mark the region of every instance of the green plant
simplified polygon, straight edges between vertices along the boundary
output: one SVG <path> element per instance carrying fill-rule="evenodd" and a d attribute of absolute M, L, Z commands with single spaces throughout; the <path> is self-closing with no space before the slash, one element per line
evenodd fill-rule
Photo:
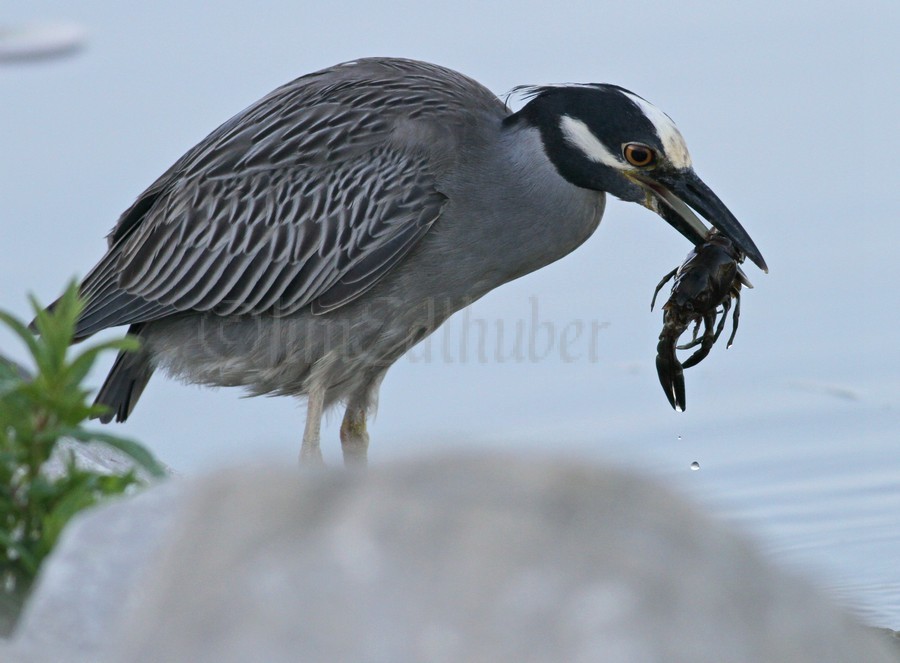
<path fill-rule="evenodd" d="M 74 514 L 106 497 L 131 491 L 140 482 L 133 470 L 121 476 L 103 474 L 77 466 L 73 452 L 65 455 L 63 472 L 50 477 L 45 466 L 62 438 L 70 438 L 81 443 L 100 442 L 124 452 L 152 476 L 164 476 L 164 471 L 149 452 L 133 441 L 87 429 L 81 426 L 86 420 L 105 411 L 105 407 L 88 404 L 89 391 L 81 385 L 98 355 L 107 350 L 136 350 L 138 340 L 128 337 L 91 346 L 75 352 L 71 347 L 76 322 L 83 307 L 74 282 L 49 313 L 32 298 L 37 336 L 21 321 L 5 312 L 0 312 L 0 321 L 25 343 L 34 365 L 33 376 L 24 375 L 13 365 L 0 360 L 0 596 L 5 604 L 4 614 L 16 614 L 44 559 L 52 549 L 62 529 Z"/>

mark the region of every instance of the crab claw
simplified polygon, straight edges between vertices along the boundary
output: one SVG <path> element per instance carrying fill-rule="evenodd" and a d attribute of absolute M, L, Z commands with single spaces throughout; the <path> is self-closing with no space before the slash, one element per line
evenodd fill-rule
<path fill-rule="evenodd" d="M 704 322 L 705 328 L 703 336 L 699 339 L 685 346 L 678 346 L 678 349 L 686 349 L 686 347 L 691 347 L 699 343 L 701 347 L 690 356 L 682 365 L 683 369 L 689 368 L 696 365 L 708 356 L 714 344 L 722 332 L 726 318 L 726 314 L 723 314 L 717 329 L 713 333 L 713 326 L 715 323 L 715 310 L 713 312 L 704 316 Z M 726 309 L 730 306 L 730 300 L 727 300 Z"/>
<path fill-rule="evenodd" d="M 686 406 L 685 393 L 685 385 L 682 366 L 676 356 L 674 344 L 670 339 L 661 338 L 657 348 L 656 366 L 660 383 L 671 406 L 677 411 L 684 411 Z"/>

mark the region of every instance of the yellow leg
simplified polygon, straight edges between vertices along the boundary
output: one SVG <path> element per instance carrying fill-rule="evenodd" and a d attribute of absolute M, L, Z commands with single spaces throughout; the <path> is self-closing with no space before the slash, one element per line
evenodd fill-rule
<path fill-rule="evenodd" d="M 367 453 L 369 438 L 366 427 L 366 408 L 351 405 L 347 407 L 340 430 L 340 434 L 345 467 L 365 467 L 367 463 Z"/>
<path fill-rule="evenodd" d="M 320 445 L 320 430 L 324 404 L 324 389 L 312 389 L 308 395 L 306 423 L 301 448 L 299 460 L 301 466 L 308 467 L 320 466 L 324 465 Z"/>

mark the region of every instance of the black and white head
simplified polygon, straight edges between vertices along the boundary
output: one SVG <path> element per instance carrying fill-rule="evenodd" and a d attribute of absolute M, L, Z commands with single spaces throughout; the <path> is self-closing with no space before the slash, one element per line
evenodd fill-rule
<path fill-rule="evenodd" d="M 621 87 L 605 84 L 519 87 L 530 100 L 522 109 L 507 118 L 507 124 L 525 122 L 539 129 L 547 155 L 562 176 L 577 186 L 607 192 L 623 200 L 639 203 L 654 211 L 696 245 L 704 241 L 708 229 L 695 214 L 695 210 L 726 236 L 763 270 L 767 270 L 766 264 L 754 242 L 734 216 L 716 195 L 695 173 L 685 141 L 669 116 L 641 97 Z"/>

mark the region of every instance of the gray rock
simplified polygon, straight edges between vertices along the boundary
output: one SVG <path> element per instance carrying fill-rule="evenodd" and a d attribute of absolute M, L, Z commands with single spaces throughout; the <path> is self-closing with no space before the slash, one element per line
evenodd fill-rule
<path fill-rule="evenodd" d="M 119 662 L 456 661 L 709 661 L 876 662 L 893 660 L 876 637 L 836 610 L 804 581 L 772 568 L 748 543 L 651 482 L 621 471 L 565 463 L 483 458 L 433 460 L 373 469 L 366 477 L 339 472 L 304 476 L 289 470 L 235 468 L 198 482 L 178 515 L 172 537 L 151 563 L 106 660 Z"/>
<path fill-rule="evenodd" d="M 63 532 L 55 550 L 45 562 L 11 642 L 0 648 L 0 661 L 59 661 L 97 661 L 101 651 L 112 637 L 129 601 L 139 601 L 140 574 L 145 571 L 166 540 L 166 534 L 178 509 L 184 488 L 182 481 L 172 480 L 149 488 L 138 495 L 85 511 L 74 518 Z"/>
<path fill-rule="evenodd" d="M 91 510 L 73 521 L 45 568 L 12 644 L 0 645 L 0 661 L 63 663 L 77 661 L 392 661 L 892 661 L 877 634 L 865 631 L 825 602 L 808 584 L 773 569 L 746 543 L 649 481 L 616 470 L 495 457 L 433 460 L 373 469 L 367 477 L 339 472 L 305 476 L 287 469 L 233 469 L 198 481 L 173 480 L 132 499 Z"/>
<path fill-rule="evenodd" d="M 134 461 L 131 457 L 115 448 L 100 442 L 85 443 L 68 438 L 63 438 L 56 444 L 50 457 L 42 467 L 42 472 L 47 476 L 53 478 L 61 476 L 66 470 L 66 466 L 70 455 L 74 455 L 76 465 L 81 469 L 109 475 L 123 475 L 133 470 L 137 478 L 146 483 L 152 482 L 154 477 Z M 161 464 L 168 474 L 174 474 L 173 469 Z"/>

